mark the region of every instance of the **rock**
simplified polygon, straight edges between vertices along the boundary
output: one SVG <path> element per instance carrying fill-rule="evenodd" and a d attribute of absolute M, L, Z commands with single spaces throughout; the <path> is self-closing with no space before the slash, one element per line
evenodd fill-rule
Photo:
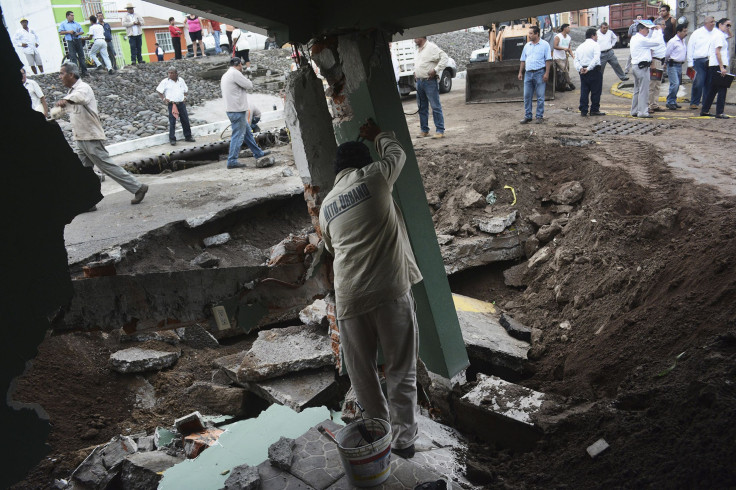
<path fill-rule="evenodd" d="M 219 343 L 216 338 L 209 333 L 205 328 L 199 325 L 193 325 L 178 329 L 177 328 L 176 332 L 182 340 L 189 346 L 196 349 L 213 348 L 219 347 Z"/>
<path fill-rule="evenodd" d="M 280 437 L 278 441 L 272 444 L 268 449 L 268 455 L 271 465 L 288 472 L 291 466 L 293 455 L 293 449 L 295 441 L 296 440 L 284 437 Z"/>
<path fill-rule="evenodd" d="M 480 208 L 485 207 L 486 203 L 485 197 L 483 195 L 471 188 L 466 188 L 463 192 L 461 200 L 461 207 L 464 209 L 475 207 Z"/>
<path fill-rule="evenodd" d="M 157 488 L 164 471 L 184 460 L 184 458 L 170 455 L 162 451 L 152 451 L 154 452 L 137 453 L 129 456 L 123 461 L 121 469 L 121 486 L 123 490 L 143 490 Z"/>
<path fill-rule="evenodd" d="M 266 156 L 261 158 L 256 161 L 256 168 L 264 168 L 273 166 L 276 162 L 274 158 L 270 156 Z"/>
<path fill-rule="evenodd" d="M 335 360 L 329 337 L 320 333 L 321 327 L 317 326 L 296 326 L 260 331 L 257 338 L 243 360 L 237 375 L 240 380 L 255 381 L 260 381 L 307 369 L 317 368 L 334 364 Z"/>
<path fill-rule="evenodd" d="M 540 243 L 536 236 L 528 237 L 524 244 L 524 254 L 526 258 L 530 259 L 539 249 Z"/>
<path fill-rule="evenodd" d="M 229 476 L 225 482 L 224 490 L 255 490 L 259 488 L 261 483 L 261 479 L 257 467 L 252 467 L 246 464 L 243 464 L 232 469 Z"/>
<path fill-rule="evenodd" d="M 544 244 L 551 240 L 562 231 L 562 227 L 558 224 L 553 222 L 552 224 L 542 226 L 538 231 L 536 236 L 540 243 Z"/>
<path fill-rule="evenodd" d="M 338 388 L 333 369 L 317 370 L 302 371 L 271 379 L 258 382 L 252 382 L 247 385 L 249 390 L 267 401 L 287 406 L 298 412 L 307 407 L 330 404 L 338 394 Z"/>
<path fill-rule="evenodd" d="M 201 415 L 198 410 L 182 417 L 175 419 L 174 426 L 179 433 L 183 435 L 204 431 L 205 427 Z"/>
<path fill-rule="evenodd" d="M 445 265 L 445 270 L 448 275 L 474 267 L 485 265 L 493 262 L 513 260 L 523 257 L 522 237 L 517 235 L 509 236 L 497 235 L 499 236 L 483 236 L 464 238 L 456 238 L 453 242 L 442 247 L 441 251 Z"/>
<path fill-rule="evenodd" d="M 499 322 L 512 337 L 527 342 L 531 342 L 531 329 L 503 313 L 499 317 Z"/>
<path fill-rule="evenodd" d="M 533 223 L 537 228 L 550 224 L 552 221 L 552 216 L 548 214 L 541 214 L 535 210 L 529 217 L 529 221 Z"/>
<path fill-rule="evenodd" d="M 640 225 L 639 234 L 645 238 L 655 238 L 672 229 L 676 224 L 679 212 L 676 210 L 669 208 L 665 208 L 645 218 Z"/>
<path fill-rule="evenodd" d="M 238 416 L 244 414 L 245 408 L 246 391 L 242 388 L 225 386 L 209 382 L 197 381 L 192 385 L 186 389 L 185 393 L 200 406 L 212 412 L 220 414 Z"/>
<path fill-rule="evenodd" d="M 215 267 L 219 265 L 221 259 L 205 251 L 200 254 L 189 263 L 193 266 L 197 266 L 203 268 L 210 268 Z"/>
<path fill-rule="evenodd" d="M 214 370 L 213 369 L 211 380 L 212 383 L 225 386 L 229 386 L 233 384 L 233 381 L 224 369 L 219 368 Z"/>
<path fill-rule="evenodd" d="M 565 247 L 561 247 L 556 250 L 553 264 L 553 268 L 558 271 L 563 267 L 571 263 L 575 260 L 575 255 L 574 251 Z"/>
<path fill-rule="evenodd" d="M 573 181 L 562 184 L 549 196 L 549 199 L 557 204 L 567 205 L 574 204 L 583 198 L 584 193 L 584 189 L 582 185 L 579 181 Z"/>
<path fill-rule="evenodd" d="M 303 263 L 305 254 L 304 250 L 309 242 L 307 236 L 290 234 L 288 237 L 272 248 L 268 264 L 270 266 L 298 263 Z"/>
<path fill-rule="evenodd" d="M 203 431 L 190 434 L 184 437 L 184 450 L 185 454 L 188 459 L 194 459 L 205 450 L 217 443 L 217 441 L 224 430 L 214 428 L 202 430 Z"/>
<path fill-rule="evenodd" d="M 110 361 L 113 369 L 118 372 L 123 373 L 135 373 L 149 371 L 157 371 L 172 366 L 178 359 L 181 353 L 177 352 L 167 352 L 148 349 L 143 349 L 134 347 L 118 351 L 114 353 L 110 356 Z"/>
<path fill-rule="evenodd" d="M 504 278 L 504 282 L 507 286 L 519 288 L 528 286 L 528 282 L 525 278 L 526 271 L 528 270 L 527 265 L 525 262 L 514 266 L 504 270 L 503 273 Z"/>
<path fill-rule="evenodd" d="M 242 362 L 248 351 L 242 351 L 237 353 L 215 359 L 213 363 L 215 367 L 220 369 L 230 378 L 231 382 L 244 387 L 247 386 L 247 381 L 241 381 L 238 377 L 238 371 Z"/>
<path fill-rule="evenodd" d="M 564 330 L 570 330 L 571 328 L 571 323 L 568 321 L 564 321 L 559 324 L 559 328 L 563 329 Z"/>
<path fill-rule="evenodd" d="M 589 454 L 591 458 L 595 458 L 610 447 L 608 443 L 603 439 L 601 438 L 591 445 L 586 449 L 587 453 Z"/>
<path fill-rule="evenodd" d="M 287 167 L 282 170 L 282 176 L 285 177 L 289 177 L 294 175 L 294 172 L 288 167 Z"/>
<path fill-rule="evenodd" d="M 574 207 L 570 205 L 554 205 L 550 207 L 550 209 L 553 213 L 560 214 L 565 214 L 569 213 L 573 211 Z"/>
<path fill-rule="evenodd" d="M 138 451 L 137 445 L 131 437 L 127 436 L 116 436 L 107 444 L 102 448 L 101 455 L 104 466 L 110 471 L 119 469 L 120 466 L 125 457 Z"/>
<path fill-rule="evenodd" d="M 327 327 L 327 304 L 323 299 L 319 299 L 299 312 L 299 319 L 306 325 L 319 325 Z"/>
<path fill-rule="evenodd" d="M 437 235 L 438 243 L 440 246 L 448 244 L 453 241 L 454 237 L 454 236 L 450 235 L 446 235 L 441 234 Z"/>
<path fill-rule="evenodd" d="M 537 265 L 544 263 L 550 259 L 553 253 L 554 249 L 553 245 L 548 245 L 535 253 L 528 262 L 527 266 L 529 269 L 533 268 Z"/>
<path fill-rule="evenodd" d="M 139 452 L 153 451 L 156 449 L 153 435 L 149 436 L 144 436 L 137 439 L 136 442 Z"/>
<path fill-rule="evenodd" d="M 205 247 L 212 247 L 222 245 L 230 241 L 232 236 L 228 233 L 223 233 L 209 237 L 203 239 L 203 243 Z"/>
<path fill-rule="evenodd" d="M 494 234 L 501 233 L 515 221 L 517 216 L 517 211 L 516 210 L 502 216 L 493 217 L 489 219 L 476 219 L 476 225 L 479 230 L 487 233 Z"/>

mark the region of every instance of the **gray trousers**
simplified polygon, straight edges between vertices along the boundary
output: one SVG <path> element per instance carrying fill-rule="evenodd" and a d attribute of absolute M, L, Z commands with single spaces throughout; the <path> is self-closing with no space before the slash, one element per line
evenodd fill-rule
<path fill-rule="evenodd" d="M 601 69 L 603 73 L 605 72 L 606 64 L 610 64 L 619 78 L 622 79 L 626 76 L 617 59 L 615 55 L 613 49 L 601 53 Z"/>
<path fill-rule="evenodd" d="M 110 177 L 128 191 L 134 194 L 139 190 L 142 184 L 138 181 L 124 169 L 112 162 L 111 158 L 103 144 L 103 140 L 76 140 L 78 150 L 77 154 L 85 167 L 91 167 L 95 165 L 104 173 Z"/>
<path fill-rule="evenodd" d="M 660 93 L 660 88 L 662 83 L 663 77 L 662 80 L 651 80 L 650 82 L 648 95 L 649 97 L 648 104 L 649 102 L 649 110 L 655 109 L 659 107 L 658 101 Z M 660 69 L 664 68 L 663 64 L 660 60 L 653 59 L 652 64 L 650 68 Z"/>
<path fill-rule="evenodd" d="M 648 115 L 648 101 L 650 81 L 650 75 L 649 68 L 640 68 L 636 65 L 632 65 L 632 70 L 634 77 L 634 87 L 632 99 L 632 104 L 630 114 L 633 116 L 639 116 Z"/>
<path fill-rule="evenodd" d="M 393 435 L 392 446 L 398 450 L 412 445 L 418 437 L 418 427 L 416 419 L 417 406 L 416 363 L 418 352 L 418 333 L 413 296 L 411 290 L 395 300 L 385 302 L 372 311 L 356 317 L 339 320 L 340 342 L 345 362 L 352 385 L 358 400 L 365 409 L 367 417 L 390 421 Z M 388 397 L 388 403 L 382 392 L 377 369 L 377 355 L 379 342 L 382 348 Z"/>

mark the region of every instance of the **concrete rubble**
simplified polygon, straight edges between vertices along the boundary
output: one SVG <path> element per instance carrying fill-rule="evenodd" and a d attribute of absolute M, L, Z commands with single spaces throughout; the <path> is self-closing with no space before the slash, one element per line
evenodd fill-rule
<path fill-rule="evenodd" d="M 187 435 L 192 433 L 204 431 L 205 427 L 201 414 L 197 411 L 196 411 L 179 418 L 174 421 L 174 426 L 180 434 Z"/>
<path fill-rule="evenodd" d="M 184 460 L 184 456 L 174 456 L 162 451 L 154 451 L 152 452 L 141 452 L 130 455 L 123 461 L 121 471 L 121 485 L 123 489 L 128 490 L 151 489 L 157 487 L 164 471 Z"/>
<path fill-rule="evenodd" d="M 587 452 L 591 458 L 595 458 L 605 451 L 610 447 L 608 443 L 603 439 L 601 438 L 591 445 L 586 449 Z"/>
<path fill-rule="evenodd" d="M 208 248 L 216 246 L 223 245 L 231 240 L 231 235 L 228 233 L 222 233 L 217 235 L 211 236 L 203 239 L 204 246 Z"/>
<path fill-rule="evenodd" d="M 327 326 L 327 304 L 324 299 L 319 299 L 299 312 L 299 320 L 306 325 L 318 325 Z"/>
<path fill-rule="evenodd" d="M 268 450 L 268 458 L 271 464 L 272 465 L 280 469 L 287 471 L 291 468 L 293 456 L 293 450 L 295 443 L 295 439 L 287 438 L 282 436 L 279 440 L 270 446 Z"/>
<path fill-rule="evenodd" d="M 193 266 L 204 268 L 210 268 L 218 266 L 220 263 L 220 258 L 217 257 L 206 251 L 200 254 L 196 257 L 189 263 Z"/>
<path fill-rule="evenodd" d="M 502 313 L 499 318 L 499 322 L 512 337 L 527 342 L 531 342 L 531 329 L 528 327 L 515 320 L 511 317 L 504 313 Z"/>
<path fill-rule="evenodd" d="M 521 235 L 494 235 L 496 236 L 455 237 L 453 241 L 441 247 L 441 251 L 445 267 L 445 271 L 449 275 L 468 269 L 488 264 L 494 262 L 514 260 L 524 257 L 524 244 L 525 236 Z"/>
<path fill-rule="evenodd" d="M 261 479 L 258 468 L 244 464 L 231 470 L 228 478 L 225 483 L 224 490 L 255 490 L 261 486 Z"/>
<path fill-rule="evenodd" d="M 582 185 L 579 181 L 571 181 L 561 185 L 551 193 L 548 199 L 553 202 L 559 205 L 571 205 L 576 203 L 581 200 L 584 194 L 584 189 Z"/>
<path fill-rule="evenodd" d="M 267 401 L 287 406 L 298 412 L 307 407 L 316 406 L 327 403 L 337 395 L 338 389 L 334 371 L 330 369 L 316 370 L 303 371 L 259 382 L 253 382 L 246 384 L 249 390 Z"/>
<path fill-rule="evenodd" d="M 200 325 L 193 325 L 176 330 L 177 335 L 189 346 L 196 349 L 213 348 L 219 347 L 219 343 L 215 337 Z"/>
<path fill-rule="evenodd" d="M 114 352 L 110 357 L 110 361 L 113 369 L 118 372 L 123 373 L 136 373 L 150 371 L 157 371 L 171 366 L 177 362 L 181 352 L 166 352 L 134 347 Z"/>
<path fill-rule="evenodd" d="M 503 273 L 505 286 L 519 288 L 524 288 L 528 286 L 528 281 L 526 278 L 526 273 L 528 268 L 526 263 L 522 263 L 506 269 L 505 269 Z"/>
<path fill-rule="evenodd" d="M 476 219 L 475 223 L 479 230 L 491 234 L 497 234 L 502 232 L 516 221 L 518 211 L 514 210 L 501 216 L 496 216 L 486 219 Z"/>
<path fill-rule="evenodd" d="M 242 388 L 226 386 L 204 381 L 197 381 L 192 385 L 186 389 L 186 393 L 192 400 L 196 400 L 198 406 L 206 409 L 212 413 L 216 413 L 226 415 L 239 416 L 244 414 L 246 407 L 246 390 Z"/>
<path fill-rule="evenodd" d="M 87 488 L 96 489 L 104 489 L 119 472 L 121 464 L 127 455 L 135 453 L 138 449 L 136 444 L 131 437 L 124 436 L 119 436 L 112 439 L 109 443 L 96 447 L 80 465 L 72 473 L 71 478 L 74 482 Z"/>

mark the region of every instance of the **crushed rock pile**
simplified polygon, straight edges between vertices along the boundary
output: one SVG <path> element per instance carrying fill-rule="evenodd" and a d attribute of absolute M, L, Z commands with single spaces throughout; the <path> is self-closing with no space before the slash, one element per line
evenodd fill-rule
<path fill-rule="evenodd" d="M 477 32 L 459 31 L 446 33 L 428 36 L 428 40 L 436 44 L 448 54 L 448 56 L 454 59 L 457 65 L 458 72 L 465 70 L 470 58 L 472 51 L 482 48 L 488 40 L 488 31 Z"/>

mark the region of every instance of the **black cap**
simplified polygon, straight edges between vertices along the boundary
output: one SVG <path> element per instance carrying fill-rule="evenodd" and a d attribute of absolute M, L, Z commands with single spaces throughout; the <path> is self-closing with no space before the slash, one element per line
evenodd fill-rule
<path fill-rule="evenodd" d="M 230 66 L 234 66 L 241 65 L 242 63 L 242 59 L 238 57 L 234 57 L 230 59 L 229 64 Z"/>
<path fill-rule="evenodd" d="M 372 159 L 369 148 L 363 143 L 355 141 L 349 141 L 338 146 L 334 163 L 333 168 L 336 174 L 346 168 L 361 168 L 372 162 Z"/>

